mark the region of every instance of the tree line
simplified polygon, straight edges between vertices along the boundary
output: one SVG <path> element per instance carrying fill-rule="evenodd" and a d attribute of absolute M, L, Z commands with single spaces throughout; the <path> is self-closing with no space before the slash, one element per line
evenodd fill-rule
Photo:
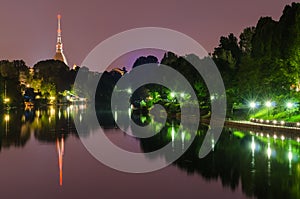
<path fill-rule="evenodd" d="M 217 66 L 223 78 L 226 89 L 228 114 L 232 114 L 232 110 L 242 104 L 246 104 L 248 100 L 257 99 L 271 99 L 275 101 L 279 104 L 289 99 L 299 101 L 300 81 L 300 3 L 293 3 L 285 7 L 279 21 L 275 21 L 270 17 L 261 17 L 255 27 L 246 27 L 238 37 L 231 33 L 227 36 L 221 36 L 219 44 L 210 55 Z M 53 60 L 39 61 L 31 70 L 22 59 L 10 62 L 5 60 L 0 62 L 0 91 L 3 96 L 5 94 L 11 98 L 11 103 L 15 105 L 20 104 L 22 97 L 20 96 L 26 92 L 28 86 L 37 91 L 46 98 L 53 95 L 57 96 L 62 95 L 64 91 L 72 89 L 79 67 L 70 70 L 63 62 Z M 209 109 L 211 100 L 208 94 L 206 86 L 202 78 L 186 60 L 186 57 L 192 58 L 197 61 L 205 61 L 206 58 L 200 59 L 194 55 L 179 56 L 169 52 L 164 55 L 163 59 L 159 61 L 156 57 L 152 56 L 138 58 L 131 68 L 139 67 L 144 64 L 150 63 L 158 65 L 161 64 L 167 65 L 178 71 L 189 81 L 196 93 L 198 98 L 198 102 L 201 108 Z M 124 68 L 110 71 L 106 71 L 102 74 L 89 71 L 84 65 L 81 69 L 86 75 L 87 79 L 101 75 L 96 95 L 97 101 L 105 107 L 109 107 L 111 94 L 115 84 L 123 75 L 129 72 Z M 132 94 L 131 103 L 135 103 L 137 101 L 150 106 L 154 103 L 159 103 L 167 105 L 171 109 L 176 109 L 176 106 L 169 105 L 172 100 L 169 95 L 171 91 L 164 87 L 159 85 L 146 85 Z M 93 96 L 83 87 L 72 91 L 85 96 Z M 4 97 L 1 97 L 0 102 L 3 102 Z"/>

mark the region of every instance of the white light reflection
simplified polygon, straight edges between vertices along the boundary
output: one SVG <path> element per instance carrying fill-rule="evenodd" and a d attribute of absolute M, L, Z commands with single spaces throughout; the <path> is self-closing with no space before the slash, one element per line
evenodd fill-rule
<path fill-rule="evenodd" d="M 215 141 L 213 137 L 211 141 L 212 147 L 212 151 L 214 151 L 215 145 Z"/>
<path fill-rule="evenodd" d="M 293 157 L 291 144 L 289 144 L 288 158 L 289 162 L 289 173 L 291 176 L 292 172 L 292 161 Z"/>
<path fill-rule="evenodd" d="M 256 146 L 253 135 L 252 138 L 251 146 L 252 152 L 253 154 L 255 151 Z"/>
<path fill-rule="evenodd" d="M 173 124 L 172 125 L 171 133 L 172 141 L 172 147 L 174 150 L 174 146 L 175 134 L 175 130 Z"/>
<path fill-rule="evenodd" d="M 255 172 L 254 167 L 255 169 L 255 150 L 256 146 L 254 138 L 254 136 L 252 136 L 251 148 L 252 150 L 252 159 L 251 164 L 253 171 L 252 169 L 253 174 Z"/>
<path fill-rule="evenodd" d="M 183 130 L 181 133 L 181 135 L 182 149 L 183 150 L 184 149 L 184 145 L 185 133 Z"/>
<path fill-rule="evenodd" d="M 272 152 L 270 145 L 270 143 L 268 143 L 267 153 L 268 159 L 270 159 Z"/>

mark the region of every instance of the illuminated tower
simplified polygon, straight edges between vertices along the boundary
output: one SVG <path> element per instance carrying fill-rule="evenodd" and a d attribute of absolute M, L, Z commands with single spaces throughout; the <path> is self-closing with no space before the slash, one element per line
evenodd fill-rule
<path fill-rule="evenodd" d="M 68 65 L 67 60 L 64 54 L 63 53 L 63 47 L 61 34 L 61 30 L 60 23 L 61 15 L 57 15 L 58 22 L 57 37 L 56 52 L 54 56 L 54 60 L 59 60 L 63 62 L 67 65 Z"/>

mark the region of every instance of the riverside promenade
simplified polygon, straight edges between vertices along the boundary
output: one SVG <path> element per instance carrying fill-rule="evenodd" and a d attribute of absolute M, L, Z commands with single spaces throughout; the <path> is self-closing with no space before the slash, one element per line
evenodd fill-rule
<path fill-rule="evenodd" d="M 229 120 L 225 120 L 224 126 L 230 128 L 243 129 L 255 132 L 264 132 L 272 134 L 283 134 L 288 135 L 291 137 L 293 137 L 298 138 L 300 135 L 300 126 L 285 126 L 282 124 L 274 124 L 272 123 L 268 124 L 255 122 L 247 121 L 239 121 Z M 202 118 L 201 123 L 208 124 L 210 120 L 208 119 L 203 119 Z"/>

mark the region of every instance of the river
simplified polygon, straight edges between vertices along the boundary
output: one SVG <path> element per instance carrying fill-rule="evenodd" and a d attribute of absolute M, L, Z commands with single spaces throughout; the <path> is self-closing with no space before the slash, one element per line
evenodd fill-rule
<path fill-rule="evenodd" d="M 252 198 L 300 198 L 300 148 L 299 139 L 290 138 L 286 135 L 266 132 L 254 132 L 225 128 L 218 140 L 212 140 L 212 151 L 204 158 L 200 160 L 197 156 L 208 126 L 201 126 L 197 132 L 177 132 L 179 121 L 168 120 L 164 126 L 160 122 L 155 122 L 151 116 L 138 115 L 133 118 L 138 125 L 148 125 L 154 129 L 158 128 L 162 130 L 151 138 L 138 139 L 128 135 L 118 128 L 116 128 L 114 123 L 106 117 L 100 122 L 104 133 L 114 144 L 128 151 L 146 154 L 172 142 L 173 151 L 186 150 L 180 158 L 168 166 L 160 170 L 148 173 L 138 174 L 125 173 L 111 168 L 100 162 L 89 153 L 82 143 L 78 135 L 73 120 L 88 123 L 91 116 L 88 109 L 84 104 L 79 106 L 59 107 L 49 107 L 44 109 L 30 110 L 11 110 L 0 115 L 1 120 L 0 151 L 0 198 L 128 198 Z M 87 125 L 85 139 L 99 132 L 100 126 L 93 126 Z M 168 159 L 167 154 L 160 154 L 161 161 Z M 132 130 L 131 126 L 125 128 Z M 188 143 L 192 145 L 187 147 Z M 195 139 L 191 140 L 194 135 Z"/>

